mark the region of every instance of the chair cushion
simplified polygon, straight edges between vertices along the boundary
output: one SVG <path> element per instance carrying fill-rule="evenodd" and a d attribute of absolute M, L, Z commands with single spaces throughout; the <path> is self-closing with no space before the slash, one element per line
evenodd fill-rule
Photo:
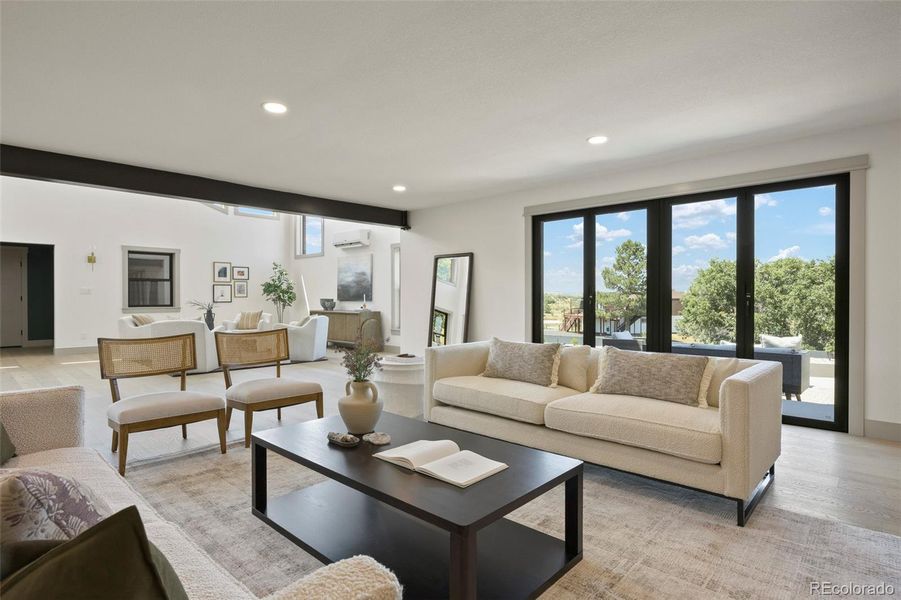
<path fill-rule="evenodd" d="M 582 436 L 605 440 L 655 451 L 707 464 L 718 464 L 722 457 L 722 446 L 719 411 L 714 408 L 703 408 L 636 396 L 586 393 L 572 396 L 551 402 L 545 409 L 546 427 Z"/>
<path fill-rule="evenodd" d="M 575 390 L 562 386 L 551 388 L 535 384 L 512 380 L 477 376 L 460 376 L 440 379 L 434 383 L 433 396 L 441 403 L 535 424 L 544 424 L 545 406 L 552 401 L 576 394 Z"/>
<path fill-rule="evenodd" d="M 273 378 L 255 379 L 235 384 L 226 391 L 227 400 L 243 404 L 250 404 L 291 397 L 309 395 L 323 392 L 320 384 L 286 377 Z"/>
<path fill-rule="evenodd" d="M 132 397 L 113 403 L 107 410 L 107 415 L 109 420 L 119 424 L 127 424 L 141 422 L 163 418 L 179 416 L 226 408 L 223 397 L 212 394 L 189 391 L 173 391 L 145 394 Z"/>

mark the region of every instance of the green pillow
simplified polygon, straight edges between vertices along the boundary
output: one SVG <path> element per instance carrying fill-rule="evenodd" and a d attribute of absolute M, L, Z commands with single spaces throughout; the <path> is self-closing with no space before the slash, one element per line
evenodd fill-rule
<path fill-rule="evenodd" d="M 8 460 L 16 455 L 16 449 L 9 436 L 4 426 L 0 422 L 0 465 L 5 464 Z"/>
<path fill-rule="evenodd" d="M 21 600 L 63 597 L 74 600 L 117 600 L 125 597 L 134 600 L 187 600 L 187 594 L 165 557 L 149 543 L 137 509 L 133 505 L 111 516 L 83 532 L 75 538 L 53 548 L 0 582 L 0 595 L 5 600 Z"/>
<path fill-rule="evenodd" d="M 65 540 L 53 539 L 42 539 L 40 540 L 26 540 L 0 543 L 0 580 L 4 580 L 8 576 L 31 563 L 50 550 L 66 542 Z"/>

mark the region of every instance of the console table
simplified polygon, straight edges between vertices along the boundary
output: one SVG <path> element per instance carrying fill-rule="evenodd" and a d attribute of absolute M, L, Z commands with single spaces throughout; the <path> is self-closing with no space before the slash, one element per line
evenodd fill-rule
<path fill-rule="evenodd" d="M 359 338 L 364 343 L 372 345 L 378 351 L 382 351 L 384 347 L 384 339 L 382 333 L 381 312 L 360 309 L 358 310 L 313 310 L 310 314 L 324 315 L 329 318 L 328 334 L 327 341 L 336 344 L 354 344 Z"/>

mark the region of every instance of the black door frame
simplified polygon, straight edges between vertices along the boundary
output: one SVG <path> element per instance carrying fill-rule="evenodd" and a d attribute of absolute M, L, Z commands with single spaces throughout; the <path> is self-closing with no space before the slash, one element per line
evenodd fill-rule
<path fill-rule="evenodd" d="M 848 361 L 849 333 L 848 329 L 850 237 L 850 175 L 843 173 L 654 199 L 532 216 L 532 342 L 541 342 L 543 335 L 543 253 L 544 247 L 543 226 L 546 222 L 577 218 L 583 218 L 583 344 L 595 346 L 596 251 L 594 219 L 599 215 L 643 209 L 647 211 L 647 350 L 670 353 L 672 308 L 670 292 L 672 285 L 672 206 L 718 199 L 736 198 L 736 357 L 754 358 L 755 195 L 834 184 L 836 189 L 835 238 L 836 281 L 835 366 L 834 420 L 826 421 L 783 415 L 782 423 L 844 432 L 848 432 Z"/>

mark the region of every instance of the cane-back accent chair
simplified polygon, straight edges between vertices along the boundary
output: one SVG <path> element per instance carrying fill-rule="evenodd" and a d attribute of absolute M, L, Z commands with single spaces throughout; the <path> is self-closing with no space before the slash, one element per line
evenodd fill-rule
<path fill-rule="evenodd" d="M 289 360 L 288 334 L 285 328 L 264 331 L 236 332 L 219 332 L 215 334 L 218 359 L 225 378 L 227 414 L 225 423 L 230 424 L 233 408 L 244 411 L 245 437 L 245 447 L 250 447 L 254 412 L 275 409 L 281 421 L 281 408 L 314 401 L 318 418 L 323 417 L 323 396 L 320 384 L 281 376 L 281 362 Z M 253 366 L 261 366 L 275 364 L 276 377 L 254 379 L 232 384 L 231 369 Z"/>
<path fill-rule="evenodd" d="M 187 438 L 187 424 L 210 419 L 217 419 L 221 453 L 226 453 L 226 419 L 224 398 L 214 394 L 186 391 L 186 372 L 196 368 L 195 339 L 193 333 L 164 337 L 129 339 L 98 338 L 101 378 L 109 380 L 113 404 L 107 410 L 108 424 L 112 429 L 112 452 L 119 452 L 119 472 L 124 476 L 129 434 L 181 425 L 183 438 Z M 180 373 L 180 391 L 150 393 L 120 398 L 118 379 L 169 374 Z"/>

